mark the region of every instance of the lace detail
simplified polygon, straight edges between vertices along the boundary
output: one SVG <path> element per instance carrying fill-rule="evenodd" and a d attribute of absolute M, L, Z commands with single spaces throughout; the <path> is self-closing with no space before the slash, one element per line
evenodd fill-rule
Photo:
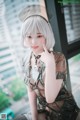
<path fill-rule="evenodd" d="M 27 65 L 31 65 L 29 63 L 27 64 L 25 74 L 25 80 L 27 85 L 31 85 L 34 91 L 36 92 L 39 103 L 38 104 L 40 107 L 40 104 L 43 110 L 46 109 L 47 106 L 49 108 L 50 116 L 51 116 L 55 117 L 52 119 L 58 120 L 63 120 L 63 119 L 64 118 L 64 120 L 65 120 L 69 119 L 67 120 L 72 120 L 71 118 L 71 114 L 73 117 L 73 111 L 76 111 L 74 110 L 78 107 L 77 106 L 71 93 L 68 92 L 65 86 L 65 82 L 62 83 L 64 83 L 57 97 L 56 98 L 55 102 L 51 103 L 47 103 L 45 98 L 45 94 L 44 97 L 43 97 L 41 93 L 42 89 L 44 94 L 45 93 L 44 89 L 44 85 L 45 83 L 43 79 L 43 73 L 45 73 L 45 67 L 44 63 L 40 61 L 40 66 L 42 66 L 38 69 L 39 71 L 39 73 L 37 77 L 36 76 L 36 81 L 34 81 L 34 79 L 29 76 L 30 71 L 29 70 L 33 68 L 29 68 L 31 67 Z M 66 61 L 64 55 L 62 53 L 54 52 L 53 52 L 56 64 L 56 78 L 57 80 L 60 79 L 66 80 L 67 69 L 66 68 Z M 62 118 L 60 119 L 58 119 L 60 115 L 62 117 L 64 117 Z M 41 84 L 43 88 L 40 88 L 40 86 Z M 67 115 L 66 119 L 65 117 L 65 115 Z M 52 120 L 51 117 L 50 119 Z"/>

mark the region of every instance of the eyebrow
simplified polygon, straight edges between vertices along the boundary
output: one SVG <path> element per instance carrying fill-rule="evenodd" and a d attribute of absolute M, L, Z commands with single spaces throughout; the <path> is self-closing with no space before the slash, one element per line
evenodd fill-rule
<path fill-rule="evenodd" d="M 41 35 L 43 34 L 41 33 L 36 33 Z"/>

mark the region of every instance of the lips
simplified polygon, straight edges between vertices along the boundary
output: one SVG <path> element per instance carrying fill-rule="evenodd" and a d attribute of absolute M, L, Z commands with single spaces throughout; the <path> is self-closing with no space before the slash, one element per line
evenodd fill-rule
<path fill-rule="evenodd" d="M 33 49 L 37 49 L 39 46 L 32 46 Z"/>

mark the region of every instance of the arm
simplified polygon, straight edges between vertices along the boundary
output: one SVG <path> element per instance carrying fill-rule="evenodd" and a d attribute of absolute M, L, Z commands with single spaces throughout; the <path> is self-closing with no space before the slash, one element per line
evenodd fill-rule
<path fill-rule="evenodd" d="M 61 54 L 60 56 L 59 54 L 59 59 L 57 61 L 57 66 L 55 62 L 54 55 L 52 60 L 51 58 L 51 61 L 46 64 L 45 77 L 45 94 L 46 100 L 49 104 L 50 103 L 54 102 L 61 88 L 63 80 L 65 79 L 66 73 L 66 63 L 65 58 L 63 54 Z M 56 70 L 58 74 L 57 73 L 57 78 L 56 75 Z"/>
<path fill-rule="evenodd" d="M 58 64 L 56 67 L 56 59 L 53 57 L 55 57 L 53 53 L 48 51 L 46 46 L 43 42 L 43 47 L 44 51 L 39 55 L 41 55 L 40 59 L 42 60 L 40 61 L 43 61 L 46 67 L 45 70 L 45 97 L 47 102 L 50 103 L 54 102 L 61 88 L 63 81 L 64 77 L 62 76 L 65 76 L 65 67 L 66 69 L 65 65 L 66 66 L 65 61 L 64 57 L 65 58 L 63 54 L 58 53 L 57 60 L 57 64 Z M 56 78 L 56 71 L 58 74 Z M 57 80 L 58 77 L 59 80 Z"/>
<path fill-rule="evenodd" d="M 53 60 L 49 62 L 46 66 L 45 75 L 45 93 L 46 101 L 49 103 L 51 103 L 55 101 L 55 99 L 57 96 L 60 90 L 63 80 L 62 79 L 58 80 L 56 80 L 56 68 L 55 61 L 53 58 Z"/>
<path fill-rule="evenodd" d="M 28 93 L 30 106 L 32 116 L 32 120 L 38 120 L 37 105 L 36 93 L 28 86 L 27 90 L 28 88 Z"/>

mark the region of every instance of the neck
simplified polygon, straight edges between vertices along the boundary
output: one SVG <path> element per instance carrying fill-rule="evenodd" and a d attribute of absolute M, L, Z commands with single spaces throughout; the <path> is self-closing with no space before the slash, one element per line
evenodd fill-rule
<path fill-rule="evenodd" d="M 36 56 L 40 55 L 44 50 L 39 51 L 41 52 L 36 52 L 32 51 L 32 53 Z"/>
<path fill-rule="evenodd" d="M 41 56 L 42 55 L 32 53 L 34 57 L 36 60 L 40 58 Z"/>
<path fill-rule="evenodd" d="M 33 52 L 33 55 L 37 57 L 39 54 Z"/>
<path fill-rule="evenodd" d="M 39 54 L 40 56 L 40 53 L 36 53 L 32 52 L 33 55 L 37 57 Z"/>

